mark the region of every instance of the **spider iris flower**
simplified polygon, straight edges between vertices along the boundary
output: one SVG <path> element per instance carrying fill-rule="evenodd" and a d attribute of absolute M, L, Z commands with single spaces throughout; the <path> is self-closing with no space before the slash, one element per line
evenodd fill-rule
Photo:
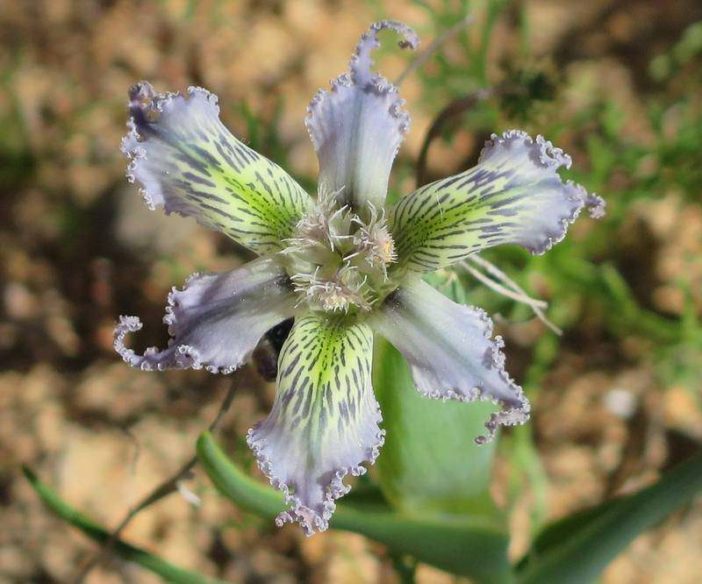
<path fill-rule="evenodd" d="M 236 139 L 220 122 L 216 97 L 201 88 L 190 88 L 186 94 L 158 94 L 144 81 L 131 89 L 129 131 L 121 147 L 130 160 L 128 178 L 141 184 L 147 205 L 194 218 L 257 253 L 260 257 L 229 273 L 190 276 L 182 290 L 172 289 L 164 319 L 172 338 L 166 349 L 150 348 L 141 356 L 125 346 L 124 336 L 141 328 L 139 318 L 122 316 L 115 332 L 115 348 L 129 365 L 146 370 L 200 368 L 227 374 L 242 366 L 266 331 L 292 316 L 295 322 L 279 356 L 276 398 L 270 415 L 250 430 L 247 438 L 261 468 L 274 486 L 284 491 L 289 509 L 277 517 L 277 524 L 297 520 L 308 534 L 326 529 L 337 499 L 350 490 L 343 478 L 365 472 L 362 462 L 373 463 L 385 438 L 371 382 L 373 334 L 381 334 L 406 357 L 418 390 L 429 398 L 469 401 L 488 398 L 502 407 L 486 421 L 487 433 L 475 440 L 487 441 L 498 426 L 525 423 L 529 414 L 529 402 L 505 370 L 501 339 L 492 337 L 492 322 L 482 310 L 454 303 L 422 280 L 423 276 L 499 244 L 518 244 L 539 255 L 564 237 L 568 226 L 587 205 L 595 217 L 603 211 L 602 201 L 574 183 L 562 181 L 556 170 L 570 164 L 570 158 L 551 143 L 515 130 L 493 137 L 484 147 L 477 167 L 425 186 L 387 207 L 385 203 L 390 169 L 410 122 L 396 87 L 370 69 L 378 31 L 390 28 L 401 36 L 400 47 L 417 47 L 416 33 L 401 23 L 386 21 L 375 24 L 361 37 L 347 72 L 332 82 L 330 91 L 319 91 L 309 105 L 306 124 L 319 160 L 318 193 L 311 197 L 283 170 Z"/>

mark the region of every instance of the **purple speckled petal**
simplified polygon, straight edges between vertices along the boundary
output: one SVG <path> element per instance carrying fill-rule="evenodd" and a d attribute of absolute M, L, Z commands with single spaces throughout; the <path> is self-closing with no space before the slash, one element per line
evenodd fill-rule
<path fill-rule="evenodd" d="M 307 534 L 325 530 L 335 507 L 334 501 L 348 492 L 349 488 L 343 481 L 346 476 L 364 474 L 363 461 L 374 462 L 385 436 L 379 427 L 381 417 L 371 384 L 371 368 L 373 341 L 372 330 L 364 323 L 347 323 L 345 318 L 328 316 L 318 312 L 311 312 L 297 319 L 282 349 L 279 361 L 276 398 L 270 415 L 249 431 L 248 440 L 261 468 L 275 487 L 284 491 L 290 509 L 277 517 L 276 524 L 298 521 Z"/>
<path fill-rule="evenodd" d="M 572 164 L 570 157 L 539 135 L 535 140 L 523 132 L 511 129 L 500 136 L 494 135 L 483 149 L 477 166 L 462 173 L 427 185 L 400 200 L 390 213 L 390 223 L 395 239 L 398 262 L 416 271 L 431 271 L 448 266 L 486 248 L 509 243 L 521 245 L 534 254 L 542 254 L 564 238 L 568 227 L 585 207 L 589 207 L 591 216 L 600 218 L 604 212 L 604 201 L 595 195 L 588 194 L 582 186 L 560 179 L 558 168 Z"/>
<path fill-rule="evenodd" d="M 486 424 L 488 435 L 475 438 L 480 443 L 490 439 L 499 425 L 521 424 L 527 421 L 530 409 L 529 404 L 520 387 L 511 380 L 504 367 L 503 343 L 500 337 L 492 338 L 492 322 L 484 311 L 455 303 L 421 280 L 416 280 L 392 293 L 372 322 L 374 329 L 386 338 L 404 355 L 410 366 L 417 389 L 428 397 L 440 399 L 456 399 L 462 401 L 488 400 L 501 405 L 502 411 L 492 415 Z"/>
<path fill-rule="evenodd" d="M 142 325 L 137 316 L 122 316 L 115 331 L 115 349 L 129 365 L 146 370 L 204 368 L 214 373 L 228 373 L 239 367 L 247 358 L 265 332 L 293 314 L 295 300 L 289 288 L 287 277 L 281 268 L 270 259 L 261 258 L 228 273 L 190 276 L 182 290 L 173 289 L 169 296 L 164 322 L 168 327 L 171 338 L 168 347 L 162 350 L 152 346 L 141 356 L 125 346 L 124 341 L 127 334 L 140 330 Z"/>
<path fill-rule="evenodd" d="M 319 195 L 336 194 L 340 201 L 359 209 L 369 201 L 379 209 L 385 200 L 391 166 L 409 125 L 409 116 L 402 108 L 404 101 L 399 97 L 397 88 L 380 75 L 371 73 L 371 51 L 379 46 L 377 35 L 380 30 L 390 29 L 403 36 L 403 40 L 399 43 L 401 48 L 416 48 L 418 40 L 414 31 L 399 22 L 383 21 L 374 24 L 362 37 L 351 60 L 349 71 L 333 81 L 330 92 L 320 90 L 310 103 L 306 123 L 319 160 L 320 169 L 319 182 Z"/>
<path fill-rule="evenodd" d="M 127 173 L 128 178 L 141 184 L 146 203 L 150 208 L 163 207 L 165 211 L 193 217 L 206 226 L 223 232 L 239 243 L 259 253 L 276 251 L 285 246 L 283 240 L 291 236 L 294 227 L 306 210 L 310 198 L 298 184 L 278 166 L 237 140 L 220 121 L 216 96 L 200 88 L 189 88 L 186 95 L 175 93 L 159 94 L 146 82 L 139 82 L 130 91 L 130 109 L 129 132 L 122 142 L 122 150 L 131 161 Z"/>

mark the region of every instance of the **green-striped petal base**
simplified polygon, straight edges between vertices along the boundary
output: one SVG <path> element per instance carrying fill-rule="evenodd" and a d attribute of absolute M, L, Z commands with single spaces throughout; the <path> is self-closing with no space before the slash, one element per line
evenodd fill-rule
<path fill-rule="evenodd" d="M 177 93 L 157 94 L 147 82 L 141 82 L 130 90 L 130 133 L 123 139 L 122 150 L 131 160 L 127 175 L 131 181 L 137 180 L 142 184 L 145 200 L 151 209 L 162 205 L 167 213 L 173 212 L 193 217 L 206 226 L 223 232 L 239 243 L 259 253 L 277 251 L 283 247 L 282 240 L 289 237 L 310 203 L 308 194 L 280 167 L 238 141 L 220 121 L 216 96 L 200 88 L 189 88 L 186 96 Z"/>
<path fill-rule="evenodd" d="M 307 534 L 325 530 L 335 507 L 335 500 L 348 492 L 349 487 L 343 483 L 344 476 L 364 474 L 363 461 L 374 462 L 385 435 L 378 426 L 382 418 L 371 386 L 372 332 L 368 325 L 350 322 L 345 318 L 313 312 L 297 319 L 282 349 L 278 367 L 277 393 L 273 409 L 267 418 L 249 431 L 248 440 L 261 468 L 275 487 L 284 491 L 290 510 L 278 516 L 277 525 L 290 521 L 299 522 Z"/>
<path fill-rule="evenodd" d="M 603 214 L 604 202 L 597 196 L 588 194 L 580 185 L 561 179 L 557 171 L 561 166 L 570 167 L 571 158 L 539 135 L 535 141 L 524 132 L 511 130 L 500 136 L 494 135 L 484 148 L 477 166 L 460 174 L 434 182 L 401 199 L 391 212 L 390 221 L 400 266 L 421 272 L 433 271 L 450 265 L 472 254 L 500 244 L 518 244 L 535 254 L 542 254 L 565 236 L 568 227 L 585 207 L 590 207 L 592 216 L 598 217 Z"/>

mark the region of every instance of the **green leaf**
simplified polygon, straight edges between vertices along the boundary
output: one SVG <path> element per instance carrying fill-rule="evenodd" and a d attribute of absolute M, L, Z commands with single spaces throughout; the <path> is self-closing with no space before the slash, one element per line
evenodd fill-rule
<path fill-rule="evenodd" d="M 420 395 L 416 388 L 404 358 L 391 344 L 376 337 L 373 383 L 383 416 L 383 425 L 387 432 L 385 443 L 376 465 L 378 479 L 385 497 L 398 509 L 406 513 L 443 513 L 461 515 L 487 516 L 496 520 L 501 517 L 489 494 L 492 466 L 497 441 L 477 446 L 473 440 L 484 432 L 484 423 L 497 408 L 486 402 L 466 403 L 432 400 Z M 429 282 L 451 299 L 460 303 L 466 303 L 465 292 L 458 280 L 431 276 Z"/>
<path fill-rule="evenodd" d="M 393 512 L 379 505 L 361 507 L 339 504 L 331 520 L 331 527 L 361 534 L 387 545 L 392 554 L 410 554 L 418 560 L 456 574 L 468 576 L 481 583 L 500 583 L 511 582 L 510 568 L 507 559 L 508 536 L 497 526 L 484 518 L 460 518 L 448 516 L 409 516 Z M 266 518 L 272 519 L 285 508 L 282 494 L 257 482 L 232 463 L 215 442 L 210 433 L 205 433 L 198 439 L 198 456 L 205 470 L 219 491 L 237 505 Z"/>
<path fill-rule="evenodd" d="M 125 560 L 135 563 L 160 576 L 166 581 L 176 584 L 226 584 L 221 580 L 208 578 L 202 575 L 179 568 L 146 551 L 116 539 L 110 547 L 113 552 Z M 112 536 L 109 532 L 62 500 L 57 494 L 38 478 L 31 469 L 23 466 L 23 472 L 32 487 L 44 503 L 48 507 L 62 519 L 77 528 L 89 537 L 100 544 L 107 544 Z"/>
<path fill-rule="evenodd" d="M 387 341 L 377 338 L 374 359 L 374 385 L 383 415 L 383 425 L 387 432 L 384 446 L 376 463 L 378 479 L 385 497 L 399 510 L 406 513 L 473 515 L 500 517 L 488 491 L 496 442 L 478 446 L 473 439 L 484 432 L 484 424 L 496 407 L 488 403 L 462 403 L 431 400 L 419 394 L 415 387 L 408 367 L 402 355 Z"/>
<path fill-rule="evenodd" d="M 570 584 L 585 584 L 593 581 L 609 563 L 642 532 L 655 525 L 694 497 L 702 488 L 702 454 L 698 454 L 666 474 L 656 483 L 634 494 L 614 499 L 592 509 L 585 510 L 547 526 L 535 541 L 530 552 L 518 566 L 520 576 L 518 581 L 527 584 L 566 581 Z"/>

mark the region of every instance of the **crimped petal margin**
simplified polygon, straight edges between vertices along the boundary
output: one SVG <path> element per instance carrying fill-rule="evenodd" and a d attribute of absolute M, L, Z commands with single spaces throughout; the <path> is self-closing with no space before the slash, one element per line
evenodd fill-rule
<path fill-rule="evenodd" d="M 283 491 L 290 509 L 276 517 L 276 523 L 280 526 L 287 522 L 299 522 L 307 535 L 326 529 L 335 507 L 334 501 L 350 490 L 343 480 L 349 474 L 355 476 L 365 473 L 362 461 L 374 462 L 384 439 L 384 433 L 379 427 L 381 414 L 373 393 L 371 377 L 372 347 L 372 331 L 366 324 L 348 323 L 343 318 L 326 316 L 320 313 L 310 313 L 297 319 L 280 355 L 275 403 L 269 416 L 249 431 L 248 442 L 256 457 L 260 468 L 275 487 Z"/>
<path fill-rule="evenodd" d="M 425 396 L 436 399 L 465 401 L 486 400 L 501 405 L 502 411 L 492 414 L 486 424 L 488 435 L 476 438 L 476 442 L 483 443 L 492 438 L 498 426 L 524 424 L 529 418 L 530 406 L 520 387 L 514 383 L 505 370 L 502 338 L 492 338 L 492 322 L 484 311 L 455 303 L 421 280 L 416 280 L 400 288 L 390 296 L 372 322 L 373 328 L 395 346 L 403 355 L 409 364 L 417 389 Z"/>
<path fill-rule="evenodd" d="M 349 71 L 332 81 L 330 93 L 321 89 L 310 102 L 306 124 L 320 164 L 319 186 L 320 196 L 335 194 L 343 204 L 349 204 L 359 211 L 367 202 L 380 209 L 385 200 L 391 167 L 410 122 L 409 115 L 402 108 L 404 101 L 399 96 L 397 88 L 380 75 L 371 73 L 372 62 L 371 52 L 380 45 L 377 35 L 382 29 L 390 29 L 402 36 L 399 47 L 415 49 L 418 45 L 418 39 L 414 31 L 402 23 L 391 21 L 383 21 L 373 24 L 361 38 L 349 65 Z"/>
<path fill-rule="evenodd" d="M 561 179 L 558 173 L 560 166 L 571 167 L 570 157 L 541 136 L 533 139 L 522 131 L 510 130 L 499 136 L 493 135 L 484 147 L 477 166 L 465 172 L 427 185 L 400 200 L 389 215 L 400 264 L 417 271 L 431 271 L 448 266 L 486 248 L 508 243 L 521 245 L 534 254 L 542 254 L 564 238 L 568 227 L 585 207 L 589 207 L 591 216 L 597 218 L 604 214 L 604 202 L 599 196 L 588 194 L 582 186 Z"/>
<path fill-rule="evenodd" d="M 213 373 L 229 373 L 242 365 L 265 332 L 293 314 L 295 301 L 285 273 L 273 260 L 267 258 L 255 260 L 241 268 L 223 274 L 191 275 L 182 291 L 174 288 L 169 295 L 164 320 L 171 337 L 167 349 L 149 348 L 141 356 L 124 344 L 126 335 L 143 328 L 139 318 L 134 316 L 121 316 L 115 331 L 114 347 L 127 364 L 145 370 L 204 368 Z"/>
<path fill-rule="evenodd" d="M 284 247 L 282 240 L 288 238 L 309 204 L 310 198 L 294 180 L 278 166 L 237 140 L 220 121 L 216 96 L 201 88 L 190 87 L 185 96 L 178 93 L 157 94 L 148 82 L 140 82 L 129 91 L 130 109 L 129 132 L 122 142 L 122 151 L 131 160 L 127 173 L 128 180 L 141 182 L 144 197 L 149 208 L 164 207 L 165 211 L 193 217 L 206 226 L 223 232 L 239 243 L 259 253 L 276 251 Z"/>

